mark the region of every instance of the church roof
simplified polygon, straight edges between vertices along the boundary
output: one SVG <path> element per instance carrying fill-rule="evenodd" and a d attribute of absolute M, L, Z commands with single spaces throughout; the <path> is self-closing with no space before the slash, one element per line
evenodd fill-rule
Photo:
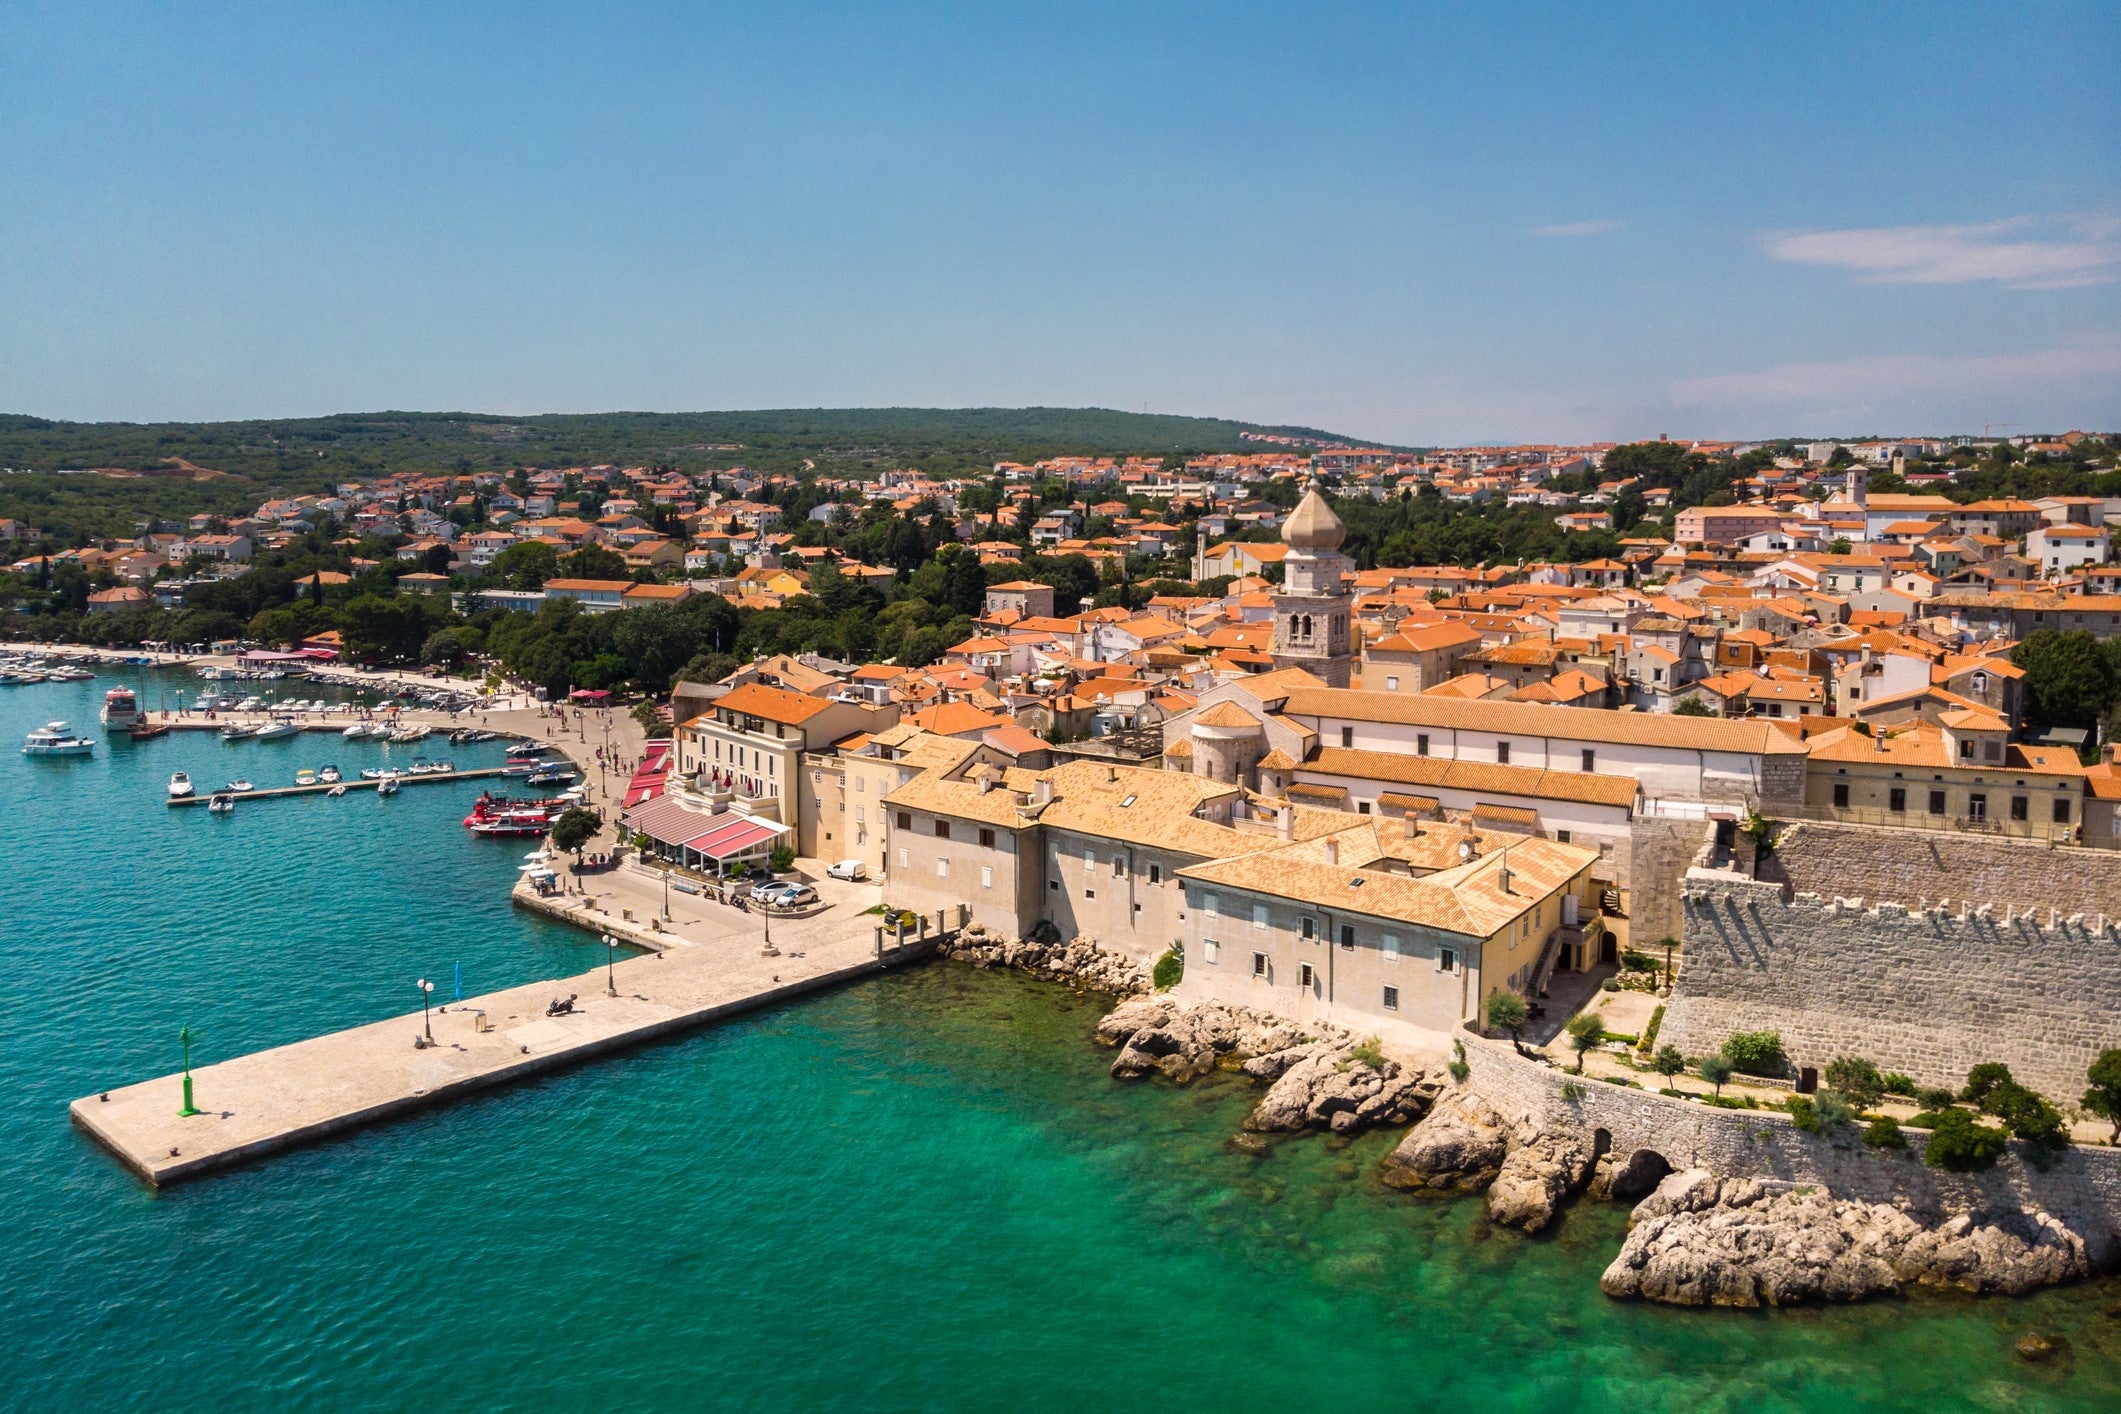
<path fill-rule="evenodd" d="M 1283 526 L 1282 539 L 1292 549 L 1333 551 L 1338 549 L 1346 537 L 1346 526 L 1327 503 L 1315 481 Z"/>

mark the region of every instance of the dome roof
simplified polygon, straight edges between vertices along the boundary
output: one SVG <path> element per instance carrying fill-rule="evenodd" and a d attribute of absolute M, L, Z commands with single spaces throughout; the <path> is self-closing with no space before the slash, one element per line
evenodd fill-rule
<path fill-rule="evenodd" d="M 1346 536 L 1346 526 L 1328 505 L 1314 480 L 1297 507 L 1285 523 L 1282 532 L 1283 542 L 1294 549 L 1331 551 L 1339 548 Z"/>

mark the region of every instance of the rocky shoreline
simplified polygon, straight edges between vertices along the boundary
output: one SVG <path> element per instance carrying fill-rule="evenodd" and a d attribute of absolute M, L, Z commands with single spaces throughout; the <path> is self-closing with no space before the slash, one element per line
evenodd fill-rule
<path fill-rule="evenodd" d="M 1109 1070 L 1115 1080 L 1188 1084 L 1218 1071 L 1238 1071 L 1266 1087 L 1231 1144 L 1250 1153 L 1265 1152 L 1269 1135 L 1321 1131 L 1346 1136 L 1378 1128 L 1409 1127 L 1380 1165 L 1379 1180 L 1398 1190 L 1447 1196 L 1482 1194 L 1488 1220 L 1528 1235 L 1544 1232 L 1575 1199 L 1635 1204 L 1627 1240 L 1600 1280 L 1609 1298 L 1694 1306 L 1756 1307 L 1867 1299 L 1921 1287 L 2013 1295 L 2086 1278 L 2095 1270 L 2084 1237 L 2039 1208 L 1995 1206 L 1918 1214 L 1906 1207 L 1836 1198 L 1824 1189 L 1672 1167 L 1652 1150 L 1607 1151 L 1602 1135 L 1543 1125 L 1526 1113 L 1514 1119 L 1442 1068 L 1429 1072 L 1383 1054 L 1376 1042 L 1331 1025 L 1301 1026 L 1275 1014 L 1213 1003 L 1188 1006 L 1151 989 L 1145 969 L 1080 937 L 1065 944 L 1001 940 L 973 924 L 943 949 L 944 955 L 982 967 L 1006 966 L 1122 997 L 1096 1027 L 1096 1040 L 1119 1051 Z"/>

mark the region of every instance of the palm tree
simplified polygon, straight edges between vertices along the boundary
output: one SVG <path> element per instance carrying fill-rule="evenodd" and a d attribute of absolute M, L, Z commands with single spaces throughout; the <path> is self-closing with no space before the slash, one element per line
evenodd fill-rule
<path fill-rule="evenodd" d="M 1569 1019 L 1565 1027 L 1570 1044 L 1577 1054 L 1576 1074 L 1583 1074 L 1586 1053 L 1603 1042 L 1605 1035 L 1602 1014 L 1596 1011 L 1579 1012 Z"/>

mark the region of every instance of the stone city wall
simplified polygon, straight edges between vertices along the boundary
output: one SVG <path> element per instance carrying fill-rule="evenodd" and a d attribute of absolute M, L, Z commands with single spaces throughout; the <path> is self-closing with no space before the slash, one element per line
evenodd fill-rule
<path fill-rule="evenodd" d="M 1714 825 L 1706 820 L 1649 816 L 1631 821 L 1627 869 L 1623 876 L 1629 884 L 1627 939 L 1631 946 L 1648 949 L 1665 937 L 1679 937 L 1683 926 L 1682 883 L 1692 861 L 1713 836 Z"/>
<path fill-rule="evenodd" d="M 1605 1131 L 1610 1151 L 1623 1156 L 1644 1149 L 1660 1154 L 1674 1169 L 1703 1168 L 1720 1175 L 1821 1186 L 1840 1198 L 1892 1204 L 1926 1218 L 1996 1206 L 2045 1208 L 2085 1238 L 2091 1260 L 2104 1264 L 2121 1258 L 2121 1149 L 2073 1147 L 2043 1174 L 2011 1152 L 1986 1173 L 1961 1175 L 1930 1168 L 1921 1161 L 1922 1132 L 1908 1130 L 1908 1150 L 1872 1151 L 1848 1131 L 1833 1139 L 1798 1131 L 1785 1114 L 1767 1111 L 1726 1110 L 1571 1074 L 1514 1055 L 1509 1043 L 1464 1036 L 1471 1086 L 1510 1121 L 1585 1134 Z"/>
<path fill-rule="evenodd" d="M 1685 950 L 1660 1037 L 1692 1057 L 1715 1052 L 1733 1030 L 1775 1030 L 1793 1064 L 1823 1068 L 1836 1055 L 1862 1056 L 1926 1085 L 1957 1086 L 1977 1062 L 2004 1061 L 2020 1080 L 2065 1106 L 2083 1093 L 2088 1066 L 2104 1048 L 2121 1045 L 2121 933 L 2105 915 L 2020 913 L 2008 905 L 1925 909 L 1799 894 L 1785 902 L 1782 885 L 1699 868 L 1686 879 Z"/>
<path fill-rule="evenodd" d="M 1761 859 L 1760 878 L 1784 884 L 1788 893 L 1808 892 L 1896 901 L 1915 908 L 1944 901 L 2008 906 L 2019 912 L 2054 907 L 2064 915 L 2080 913 L 2121 918 L 2121 863 L 2111 851 L 2062 848 L 1997 838 L 1811 822 L 1783 825 L 1774 847 Z"/>

